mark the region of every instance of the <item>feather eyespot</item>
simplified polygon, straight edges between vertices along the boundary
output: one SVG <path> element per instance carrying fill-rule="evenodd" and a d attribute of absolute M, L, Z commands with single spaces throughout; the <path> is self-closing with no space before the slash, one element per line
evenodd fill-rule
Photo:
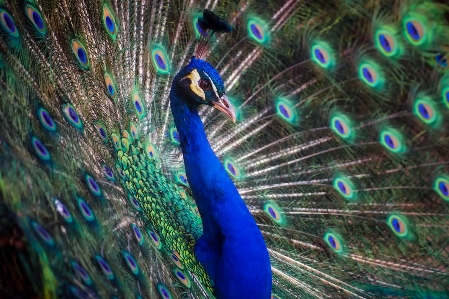
<path fill-rule="evenodd" d="M 359 77 L 364 83 L 373 88 L 379 88 L 383 86 L 384 80 L 380 67 L 373 61 L 368 61 L 370 62 L 365 62 L 360 64 L 359 69 Z"/>
<path fill-rule="evenodd" d="M 282 119 L 291 124 L 295 124 L 297 122 L 298 118 L 297 112 L 292 102 L 285 98 L 280 97 L 276 99 L 275 106 L 276 114 Z"/>
<path fill-rule="evenodd" d="M 354 200 L 356 195 L 354 191 L 354 186 L 352 182 L 351 182 L 349 178 L 341 177 L 336 177 L 334 180 L 333 185 L 334 189 L 342 195 L 345 199 L 350 200 Z"/>
<path fill-rule="evenodd" d="M 95 257 L 99 266 L 103 273 L 107 278 L 108 280 L 112 280 L 114 279 L 114 275 L 111 268 L 104 258 L 98 255 L 95 256 Z"/>
<path fill-rule="evenodd" d="M 103 23 L 108 34 L 112 39 L 115 39 L 117 34 L 117 27 L 115 17 L 111 10 L 107 4 L 104 4 L 103 9 Z"/>
<path fill-rule="evenodd" d="M 402 47 L 398 41 L 394 32 L 396 32 L 394 29 L 387 27 L 376 32 L 374 37 L 375 45 L 380 52 L 387 57 L 391 57 L 400 55 Z"/>
<path fill-rule="evenodd" d="M 325 242 L 331 247 L 334 252 L 338 253 L 342 253 L 343 251 L 343 243 L 341 237 L 336 234 L 332 232 L 327 232 L 324 237 Z"/>
<path fill-rule="evenodd" d="M 32 24 L 40 35 L 44 35 L 46 32 L 46 28 L 44 20 L 39 10 L 34 7 L 30 5 L 26 5 L 25 9 L 27 17 Z"/>
<path fill-rule="evenodd" d="M 95 220 L 95 216 L 93 212 L 86 202 L 82 199 L 81 198 L 77 198 L 77 201 L 78 207 L 83 217 L 86 221 L 91 222 Z"/>
<path fill-rule="evenodd" d="M 434 127 L 438 126 L 440 123 L 441 117 L 439 112 L 436 108 L 433 102 L 428 97 L 424 96 L 420 96 L 415 102 L 414 105 L 414 114 L 422 121 L 426 124 L 431 126 Z"/>
<path fill-rule="evenodd" d="M 445 40 L 447 36 L 446 32 L 445 11 L 437 3 L 426 1 L 418 1 L 409 7 L 408 11 L 406 11 L 402 20 L 402 30 L 404 35 L 410 44 L 425 49 L 436 49 L 433 47 L 436 43 L 440 43 L 440 39 Z"/>
<path fill-rule="evenodd" d="M 407 38 L 412 44 L 416 45 L 420 45 L 424 43 L 425 39 L 426 29 L 423 23 L 419 20 L 411 18 L 412 19 L 405 19 L 404 22 L 405 34 Z"/>
<path fill-rule="evenodd" d="M 115 181 L 115 177 L 113 172 L 112 171 L 108 166 L 104 165 L 103 166 L 103 174 L 107 180 L 112 181 L 112 182 Z"/>
<path fill-rule="evenodd" d="M 78 114 L 73 106 L 69 104 L 64 104 L 63 107 L 63 114 L 67 121 L 74 127 L 79 130 L 83 127 L 82 122 Z"/>
<path fill-rule="evenodd" d="M 173 144 L 179 146 L 180 144 L 180 137 L 178 132 L 175 126 L 170 129 L 170 139 L 172 143 Z"/>
<path fill-rule="evenodd" d="M 96 182 L 93 177 L 88 174 L 85 175 L 85 180 L 89 190 L 93 196 L 100 196 L 102 193 L 101 189 Z"/>
<path fill-rule="evenodd" d="M 141 208 L 139 203 L 135 197 L 131 196 L 129 196 L 129 198 L 130 202 L 137 211 L 141 211 Z"/>
<path fill-rule="evenodd" d="M 43 161 L 49 161 L 51 158 L 50 154 L 47 149 L 38 138 L 34 137 L 31 138 L 31 143 L 37 157 Z"/>
<path fill-rule="evenodd" d="M 141 232 L 139 227 L 137 225 L 133 224 L 132 223 L 132 228 L 135 236 L 139 244 L 142 245 L 144 241 L 144 237 Z"/>
<path fill-rule="evenodd" d="M 236 162 L 232 161 L 231 158 L 228 158 L 224 160 L 223 164 L 226 170 L 231 176 L 232 177 L 236 179 L 241 179 L 243 178 L 243 174 L 239 166 Z"/>
<path fill-rule="evenodd" d="M 86 285 L 90 285 L 92 284 L 92 280 L 90 276 L 84 268 L 76 262 L 72 260 L 71 264 L 72 268 L 75 273 Z"/>
<path fill-rule="evenodd" d="M 206 91 L 211 89 L 211 83 L 206 79 L 201 78 L 199 82 L 199 85 L 202 90 Z"/>
<path fill-rule="evenodd" d="M 266 22 L 256 17 L 252 17 L 248 20 L 247 25 L 247 29 L 249 37 L 256 42 L 260 44 L 266 44 L 269 40 L 269 33 L 268 26 Z"/>
<path fill-rule="evenodd" d="M 155 159 L 157 155 L 156 152 L 155 147 L 150 143 L 148 143 L 146 147 L 146 150 L 147 154 L 150 159 Z"/>
<path fill-rule="evenodd" d="M 173 272 L 175 276 L 185 287 L 189 288 L 191 287 L 191 283 L 189 278 L 188 277 L 184 272 L 179 269 L 175 269 Z"/>
<path fill-rule="evenodd" d="M 121 144 L 119 136 L 115 133 L 112 133 L 111 135 L 111 139 L 115 150 L 118 151 L 121 149 Z"/>
<path fill-rule="evenodd" d="M 138 91 L 134 91 L 132 95 L 132 99 L 134 107 L 139 118 L 142 118 L 146 116 L 146 112 L 145 108 L 144 103 L 141 98 L 140 94 Z"/>
<path fill-rule="evenodd" d="M 43 241 L 49 246 L 53 246 L 55 245 L 54 241 L 52 237 L 43 226 L 34 221 L 31 221 L 31 225 L 33 228 L 38 237 Z"/>
<path fill-rule="evenodd" d="M 126 180 L 126 176 L 124 172 L 121 167 L 120 167 L 118 163 L 116 165 L 116 169 L 119 174 L 120 177 L 124 180 Z"/>
<path fill-rule="evenodd" d="M 0 9 L 0 20 L 1 28 L 8 34 L 13 37 L 17 37 L 19 36 L 19 32 L 17 28 L 14 20 L 12 17 L 6 10 Z"/>
<path fill-rule="evenodd" d="M 69 211 L 62 202 L 57 199 L 54 200 L 54 201 L 56 208 L 56 209 L 61 216 L 62 216 L 67 223 L 72 223 L 73 221 L 73 217 L 72 217 L 70 212 Z"/>
<path fill-rule="evenodd" d="M 181 269 L 183 269 L 184 268 L 182 263 L 181 262 L 179 254 L 175 251 L 174 250 L 170 256 L 174 264 Z"/>
<path fill-rule="evenodd" d="M 133 139 L 136 140 L 140 139 L 139 138 L 138 131 L 137 127 L 135 123 L 131 122 L 129 126 L 129 130 Z"/>
<path fill-rule="evenodd" d="M 285 215 L 281 208 L 277 206 L 274 202 L 268 201 L 270 202 L 266 202 L 263 209 L 264 209 L 265 214 L 269 216 L 273 221 L 279 225 L 283 226 L 286 222 Z"/>
<path fill-rule="evenodd" d="M 317 64 L 321 67 L 327 69 L 331 68 L 335 65 L 336 61 L 335 60 L 335 56 L 333 51 L 329 44 L 321 41 L 320 41 L 313 43 L 311 50 L 311 59 Z"/>
<path fill-rule="evenodd" d="M 43 108 L 39 108 L 37 113 L 38 117 L 38 119 L 41 124 L 47 131 L 54 132 L 56 131 L 56 123 L 52 118 L 48 112 L 48 111 Z"/>
<path fill-rule="evenodd" d="M 434 189 L 440 197 L 442 197 L 444 200 L 449 201 L 449 176 L 445 175 L 440 175 L 435 181 L 434 185 Z"/>
<path fill-rule="evenodd" d="M 162 284 L 158 284 L 157 287 L 159 293 L 163 299 L 171 299 L 173 298 L 170 292 L 167 288 L 167 287 Z"/>
<path fill-rule="evenodd" d="M 396 215 L 390 215 L 387 219 L 387 223 L 390 228 L 396 235 L 400 237 L 403 237 L 407 236 L 408 232 L 408 227 L 406 219 L 402 216 Z"/>
<path fill-rule="evenodd" d="M 386 129 L 381 132 L 380 137 L 380 142 L 385 148 L 394 153 L 402 153 L 406 151 L 406 149 L 404 141 L 402 135 L 397 131 L 393 129 Z"/>
<path fill-rule="evenodd" d="M 162 244 L 158 235 L 154 232 L 150 231 L 149 234 L 151 238 L 151 240 L 156 247 L 157 249 L 161 249 L 162 248 Z"/>
<path fill-rule="evenodd" d="M 105 73 L 104 77 L 106 88 L 107 95 L 114 101 L 116 101 L 117 97 L 117 86 L 113 77 L 113 76 L 107 73 Z"/>
<path fill-rule="evenodd" d="M 81 69 L 88 69 L 90 65 L 89 64 L 89 60 L 87 51 L 85 47 L 79 40 L 73 39 L 71 43 L 71 47 L 74 55 Z"/>
<path fill-rule="evenodd" d="M 152 57 L 153 65 L 155 68 L 157 73 L 162 74 L 168 74 L 170 71 L 170 67 L 169 62 L 168 55 L 165 48 L 163 46 L 159 45 L 154 45 L 152 51 Z"/>
<path fill-rule="evenodd" d="M 139 272 L 139 267 L 137 263 L 130 253 L 126 251 L 122 251 L 122 255 L 128 267 L 134 275 L 138 275 L 140 271 Z"/>
<path fill-rule="evenodd" d="M 107 131 L 106 127 L 103 123 L 99 122 L 96 122 L 94 125 L 99 135 L 102 140 L 102 141 L 106 143 L 108 140 L 107 135 Z"/>
<path fill-rule="evenodd" d="M 183 185 L 188 186 L 188 183 L 186 174 L 183 172 L 178 172 L 175 174 L 175 178 L 177 182 Z"/>
<path fill-rule="evenodd" d="M 342 138 L 346 140 L 350 141 L 355 138 L 354 137 L 354 130 L 351 122 L 347 116 L 339 113 L 335 113 L 331 118 L 331 126 L 330 126 L 333 132 Z"/>

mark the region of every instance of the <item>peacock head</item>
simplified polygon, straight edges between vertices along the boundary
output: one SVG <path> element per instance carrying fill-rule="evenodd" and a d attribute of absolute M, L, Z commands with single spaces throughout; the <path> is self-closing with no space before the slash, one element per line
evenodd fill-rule
<path fill-rule="evenodd" d="M 223 81 L 216 69 L 209 63 L 203 60 L 192 57 L 188 65 L 181 70 L 178 75 L 178 84 L 176 84 L 178 89 L 183 96 L 183 100 L 188 102 L 191 105 L 198 105 L 205 104 L 214 107 L 229 117 L 235 122 L 236 120 L 235 111 L 229 101 L 225 93 L 225 89 Z"/>

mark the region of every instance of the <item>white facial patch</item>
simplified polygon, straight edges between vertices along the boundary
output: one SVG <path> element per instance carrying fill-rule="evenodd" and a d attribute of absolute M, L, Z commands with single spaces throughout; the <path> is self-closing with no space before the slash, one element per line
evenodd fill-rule
<path fill-rule="evenodd" d="M 197 95 L 204 101 L 206 101 L 204 91 L 200 88 L 199 83 L 199 82 L 201 79 L 201 78 L 197 70 L 195 69 L 193 69 L 191 73 L 186 76 L 185 78 L 189 78 L 191 82 L 190 87 L 193 92 Z"/>

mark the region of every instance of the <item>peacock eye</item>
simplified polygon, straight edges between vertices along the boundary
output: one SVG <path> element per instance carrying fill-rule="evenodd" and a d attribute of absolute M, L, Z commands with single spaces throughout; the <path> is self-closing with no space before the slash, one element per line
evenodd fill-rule
<path fill-rule="evenodd" d="M 200 79 L 199 84 L 200 88 L 204 90 L 209 90 L 211 87 L 211 85 L 209 81 L 205 79 Z"/>

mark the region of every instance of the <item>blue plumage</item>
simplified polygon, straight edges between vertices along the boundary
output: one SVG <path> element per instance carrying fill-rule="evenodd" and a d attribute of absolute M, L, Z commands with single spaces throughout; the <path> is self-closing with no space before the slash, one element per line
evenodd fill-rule
<path fill-rule="evenodd" d="M 205 73 L 213 80 L 218 90 L 224 90 L 224 85 L 215 70 L 206 62 L 193 58 L 189 64 L 181 70 L 174 79 L 170 95 L 171 107 L 175 123 L 179 133 L 188 182 L 199 209 L 203 223 L 203 235 L 197 242 L 195 246 L 195 255 L 206 270 L 214 284 L 215 290 L 215 295 L 218 299 L 225 298 L 269 298 L 271 293 L 271 270 L 268 252 L 260 231 L 253 218 L 223 166 L 212 150 L 208 141 L 200 118 L 197 111 L 199 104 L 195 94 L 186 92 L 181 83 L 186 76 L 194 70 Z"/>

